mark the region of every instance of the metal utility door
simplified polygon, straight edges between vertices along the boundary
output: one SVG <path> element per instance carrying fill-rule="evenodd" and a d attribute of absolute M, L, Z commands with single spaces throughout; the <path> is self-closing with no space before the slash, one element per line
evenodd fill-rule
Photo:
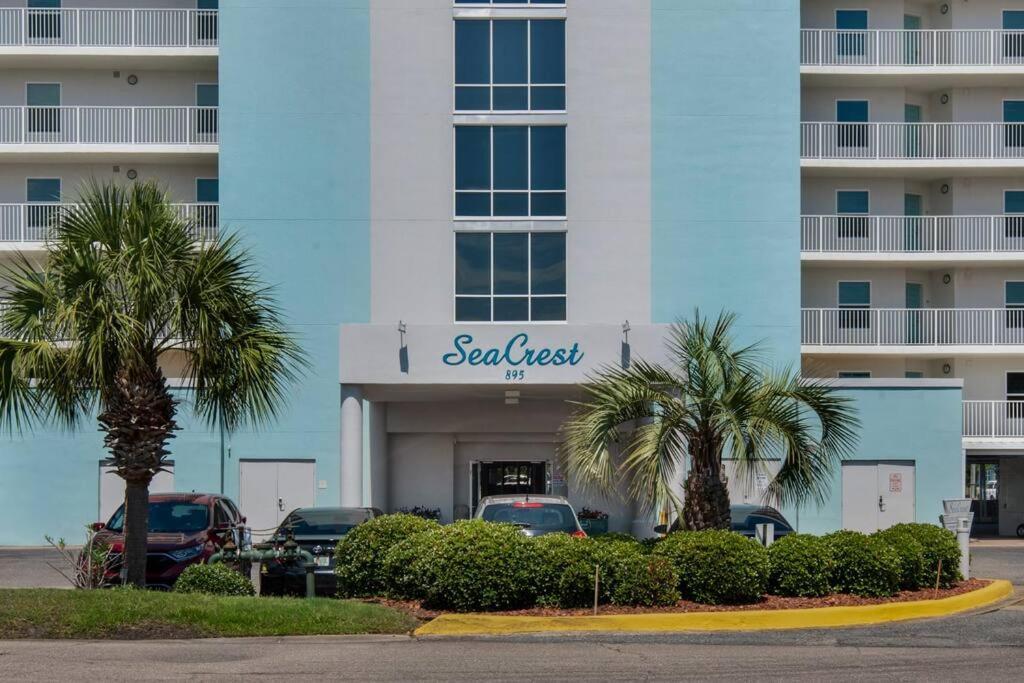
<path fill-rule="evenodd" d="M 240 464 L 239 491 L 239 504 L 242 514 L 247 517 L 247 525 L 253 529 L 253 537 L 261 540 L 269 536 L 289 512 L 297 508 L 315 506 L 315 461 L 265 460 L 242 460 Z"/>
<path fill-rule="evenodd" d="M 106 522 L 124 501 L 125 495 L 125 482 L 106 461 L 101 461 L 99 465 L 99 496 L 97 521 Z M 161 493 L 171 493 L 175 491 L 174 484 L 173 462 L 167 465 L 167 471 L 159 472 L 151 481 L 149 489 L 150 494 Z"/>
<path fill-rule="evenodd" d="M 869 533 L 901 523 L 915 521 L 915 464 L 908 462 L 849 462 L 842 465 L 842 497 L 843 528 Z"/>

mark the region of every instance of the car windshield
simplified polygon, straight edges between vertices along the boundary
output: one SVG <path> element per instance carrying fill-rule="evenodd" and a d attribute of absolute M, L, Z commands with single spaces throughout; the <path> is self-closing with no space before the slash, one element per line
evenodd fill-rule
<path fill-rule="evenodd" d="M 488 505 L 484 508 L 481 514 L 482 519 L 489 522 L 513 524 L 527 529 L 547 531 L 563 531 L 569 533 L 577 531 L 577 526 L 572 509 L 568 505 L 534 502 L 523 503 L 500 503 Z"/>
<path fill-rule="evenodd" d="M 282 523 L 278 530 L 278 536 L 285 536 L 291 526 L 295 536 L 325 536 L 336 537 L 345 535 L 353 528 L 367 519 L 367 513 L 362 511 L 348 510 L 299 510 L 290 514 Z"/>
<path fill-rule="evenodd" d="M 209 528 L 209 511 L 207 505 L 181 501 L 159 501 L 149 503 L 149 533 L 193 533 Z M 111 518 L 106 527 L 112 531 L 119 532 L 123 531 L 124 517 L 124 507 L 122 504 Z"/>

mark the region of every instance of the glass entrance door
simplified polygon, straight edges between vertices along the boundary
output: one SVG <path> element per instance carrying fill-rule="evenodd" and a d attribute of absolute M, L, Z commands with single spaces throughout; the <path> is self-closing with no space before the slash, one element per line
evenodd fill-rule
<path fill-rule="evenodd" d="M 472 496 L 471 515 L 475 513 L 479 500 L 487 496 L 504 495 L 546 494 L 550 489 L 548 463 L 541 461 L 532 462 L 518 461 L 508 461 L 504 462 L 472 462 Z"/>
<path fill-rule="evenodd" d="M 970 498 L 972 502 L 971 508 L 974 513 L 974 528 L 978 533 L 987 534 L 998 533 L 999 509 L 998 499 L 999 465 L 998 460 L 991 459 L 969 458 L 967 462 L 965 479 L 966 485 L 965 497 Z"/>

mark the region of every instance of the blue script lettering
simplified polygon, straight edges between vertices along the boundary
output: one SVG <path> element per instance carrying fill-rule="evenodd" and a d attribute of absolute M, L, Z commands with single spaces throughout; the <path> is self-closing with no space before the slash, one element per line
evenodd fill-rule
<path fill-rule="evenodd" d="M 559 366 L 566 365 L 575 366 L 583 359 L 584 353 L 580 351 L 578 342 L 574 342 L 571 347 L 554 349 L 546 348 L 532 348 L 528 346 L 529 338 L 526 333 L 519 333 L 510 338 L 503 348 L 491 348 L 487 349 L 473 348 L 473 336 L 468 334 L 457 335 L 453 341 L 454 351 L 446 354 L 441 358 L 446 365 L 457 366 L 467 363 L 472 366 L 484 365 L 493 366 L 504 364 L 515 366 Z"/>

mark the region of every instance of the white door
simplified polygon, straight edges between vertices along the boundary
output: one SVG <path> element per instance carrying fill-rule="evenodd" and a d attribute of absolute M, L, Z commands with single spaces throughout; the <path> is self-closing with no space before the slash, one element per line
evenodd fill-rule
<path fill-rule="evenodd" d="M 267 538 L 290 511 L 302 507 L 311 507 L 315 505 L 316 486 L 315 477 L 315 463 L 311 461 L 269 461 L 248 460 L 240 462 L 239 504 L 242 514 L 247 517 L 247 525 L 253 529 L 253 538 L 260 540 Z"/>
<path fill-rule="evenodd" d="M 892 526 L 898 523 L 915 521 L 915 467 L 913 463 L 868 461 L 870 462 L 847 462 L 842 464 L 842 492 L 843 528 L 869 533 Z"/>
<path fill-rule="evenodd" d="M 107 522 L 116 509 L 124 502 L 125 490 L 125 481 L 117 475 L 115 470 L 102 461 L 99 466 L 99 493 L 98 516 L 97 521 Z M 174 485 L 173 462 L 166 465 L 167 471 L 159 472 L 150 483 L 149 492 L 153 494 L 174 492 Z"/>

